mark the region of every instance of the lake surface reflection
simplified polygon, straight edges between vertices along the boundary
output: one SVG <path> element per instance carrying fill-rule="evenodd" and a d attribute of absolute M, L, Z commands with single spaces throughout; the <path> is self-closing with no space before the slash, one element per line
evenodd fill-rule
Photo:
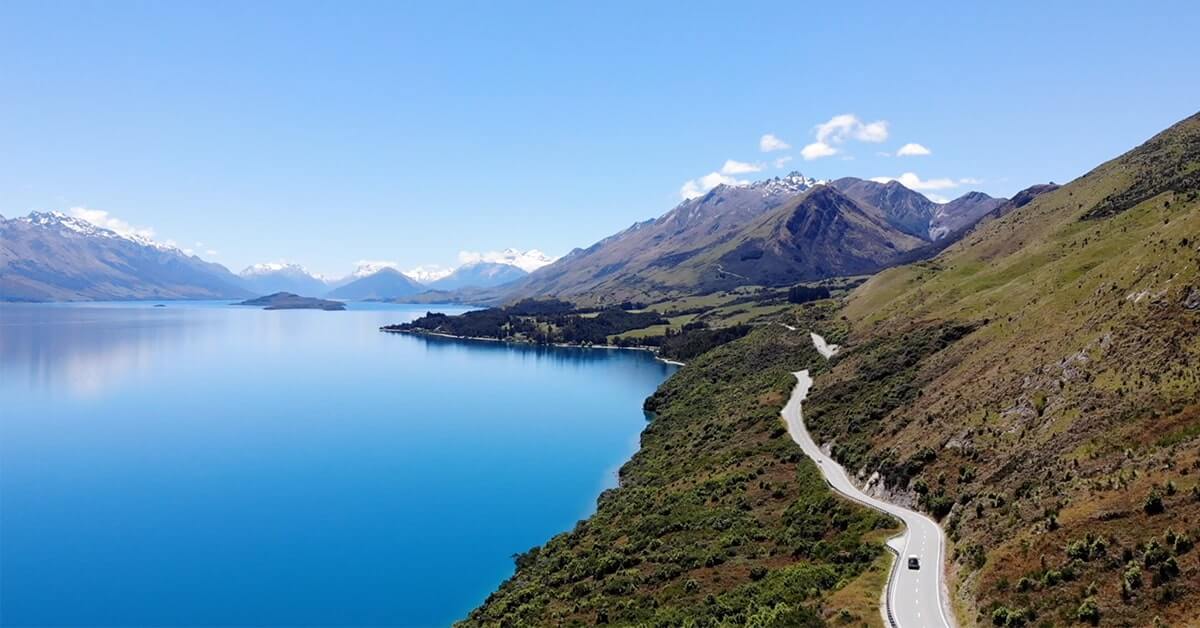
<path fill-rule="evenodd" d="M 529 347 L 383 334 L 378 326 L 411 319 L 432 307 L 355 304 L 346 312 L 294 311 L 271 312 L 212 303 L 169 303 L 157 309 L 153 304 L 0 305 L 0 624 L 11 625 L 445 625 L 463 616 L 513 570 L 510 555 L 540 543 L 590 513 L 600 489 L 614 484 L 616 468 L 633 453 L 644 422 L 641 403 L 673 369 L 643 352 Z"/>

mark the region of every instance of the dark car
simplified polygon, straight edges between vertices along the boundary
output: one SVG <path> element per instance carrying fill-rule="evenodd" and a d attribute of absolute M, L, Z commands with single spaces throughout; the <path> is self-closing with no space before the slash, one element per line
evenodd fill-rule
<path fill-rule="evenodd" d="M 919 570 L 920 566 L 920 562 L 918 557 L 914 555 L 910 555 L 907 560 L 908 569 L 913 570 Z"/>

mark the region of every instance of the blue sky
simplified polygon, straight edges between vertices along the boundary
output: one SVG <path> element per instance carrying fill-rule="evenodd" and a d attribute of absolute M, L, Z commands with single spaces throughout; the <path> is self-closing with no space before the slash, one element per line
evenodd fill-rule
<path fill-rule="evenodd" d="M 686 183 L 721 170 L 728 159 L 765 169 L 726 176 L 751 180 L 796 169 L 818 178 L 916 175 L 932 194 L 950 198 L 973 188 L 1004 196 L 1035 182 L 1069 180 L 1200 108 L 1200 5 L 1194 2 L 1126 3 L 878 3 L 530 3 L 4 2 L 0 10 L 0 215 L 84 207 L 177 242 L 237 271 L 249 263 L 287 259 L 328 274 L 345 274 L 357 260 L 392 260 L 407 268 L 423 264 L 454 265 L 460 251 L 537 248 L 557 256 L 673 207 Z M 763 135 L 779 137 L 790 149 L 762 152 Z M 928 148 L 929 156 L 895 156 L 909 142 Z"/>

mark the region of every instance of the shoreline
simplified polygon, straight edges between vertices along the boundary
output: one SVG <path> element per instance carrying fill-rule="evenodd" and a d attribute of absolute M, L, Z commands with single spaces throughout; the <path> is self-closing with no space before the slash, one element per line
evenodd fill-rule
<path fill-rule="evenodd" d="M 661 357 L 655 348 L 643 346 L 591 345 L 564 343 L 552 343 L 544 345 L 525 341 L 500 339 L 492 337 L 486 337 L 464 336 L 425 330 L 388 329 L 380 326 L 379 330 L 385 333 L 404 334 L 419 336 L 432 336 L 457 340 L 470 340 L 529 346 L 550 346 L 562 348 L 645 351 L 651 353 L 655 360 L 668 364 L 680 367 L 685 366 L 686 363 Z"/>

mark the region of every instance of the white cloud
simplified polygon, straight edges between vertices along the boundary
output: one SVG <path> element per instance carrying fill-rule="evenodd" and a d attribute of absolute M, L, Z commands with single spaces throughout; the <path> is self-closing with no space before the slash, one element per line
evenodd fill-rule
<path fill-rule="evenodd" d="M 874 177 L 870 180 L 882 183 L 886 183 L 892 181 L 897 181 L 909 189 L 917 191 L 925 191 L 946 189 L 958 187 L 959 182 L 948 178 L 940 178 L 924 180 L 920 178 L 917 174 L 911 172 L 907 172 L 897 177 Z"/>
<path fill-rule="evenodd" d="M 744 185 L 748 185 L 750 181 L 736 179 L 736 178 L 724 175 L 719 172 L 713 172 L 698 178 L 687 181 L 680 187 L 680 196 L 685 200 L 691 199 L 701 196 L 719 185 L 728 185 L 733 186 Z"/>
<path fill-rule="evenodd" d="M 219 255 L 219 251 L 212 249 L 208 249 L 204 252 L 207 256 L 214 257 Z"/>
<path fill-rule="evenodd" d="M 815 127 L 815 142 L 805 145 L 800 154 L 805 160 L 810 161 L 842 153 L 839 146 L 851 140 L 863 142 L 877 143 L 885 141 L 889 134 L 888 121 L 882 120 L 866 123 L 853 114 L 840 114 Z"/>
<path fill-rule="evenodd" d="M 774 168 L 782 168 L 789 162 L 793 160 L 793 157 L 789 155 L 777 158 L 773 163 Z"/>
<path fill-rule="evenodd" d="M 807 161 L 811 161 L 817 159 L 834 155 L 839 151 L 832 146 L 822 141 L 818 141 L 807 145 L 801 150 L 801 156 Z"/>
<path fill-rule="evenodd" d="M 782 150 L 786 150 L 791 148 L 790 144 L 789 144 L 780 138 L 772 134 L 768 133 L 763 135 L 760 139 L 760 150 L 763 152 L 770 152 Z"/>
<path fill-rule="evenodd" d="M 760 164 L 741 162 L 734 160 L 726 160 L 721 169 L 721 173 L 727 175 L 732 175 L 759 172 L 764 167 Z"/>
<path fill-rule="evenodd" d="M 864 142 L 879 143 L 886 141 L 889 135 L 888 123 L 885 121 L 877 121 L 865 124 L 855 132 L 854 138 Z"/>
<path fill-rule="evenodd" d="M 926 147 L 918 143 L 907 143 L 900 147 L 897 152 L 897 156 L 921 156 L 930 155 L 931 151 Z"/>
<path fill-rule="evenodd" d="M 864 124 L 855 114 L 839 114 L 824 123 L 817 125 L 816 130 L 817 143 L 834 144 L 842 143 L 849 139 L 865 142 L 878 143 L 885 141 L 889 136 L 888 121 L 880 120 Z"/>
<path fill-rule="evenodd" d="M 950 199 L 947 197 L 938 194 L 926 192 L 922 194 L 930 200 L 936 203 L 943 204 L 948 203 Z"/>
<path fill-rule="evenodd" d="M 424 264 L 403 272 L 404 274 L 420 282 L 425 283 L 432 282 L 450 275 L 454 270 L 454 268 L 444 267 L 438 264 Z"/>
<path fill-rule="evenodd" d="M 959 179 L 959 183 L 966 185 L 976 185 L 984 182 L 980 179 L 969 177 Z"/>
<path fill-rule="evenodd" d="M 513 248 L 508 248 L 502 251 L 477 252 L 471 251 L 460 251 L 458 255 L 460 263 L 466 264 L 485 262 L 508 264 L 529 272 L 554 262 L 557 258 L 550 256 L 537 249 L 521 250 Z"/>
<path fill-rule="evenodd" d="M 399 265 L 396 261 L 380 260 L 359 260 L 356 264 L 356 268 L 352 275 L 357 278 L 371 275 L 385 268 L 390 268 L 399 271 Z"/>
<path fill-rule="evenodd" d="M 75 207 L 70 209 L 71 215 L 75 217 L 125 236 L 136 236 L 147 239 L 153 239 L 154 233 L 153 228 L 135 227 L 124 221 L 113 216 L 106 211 L 91 209 L 84 207 Z"/>

